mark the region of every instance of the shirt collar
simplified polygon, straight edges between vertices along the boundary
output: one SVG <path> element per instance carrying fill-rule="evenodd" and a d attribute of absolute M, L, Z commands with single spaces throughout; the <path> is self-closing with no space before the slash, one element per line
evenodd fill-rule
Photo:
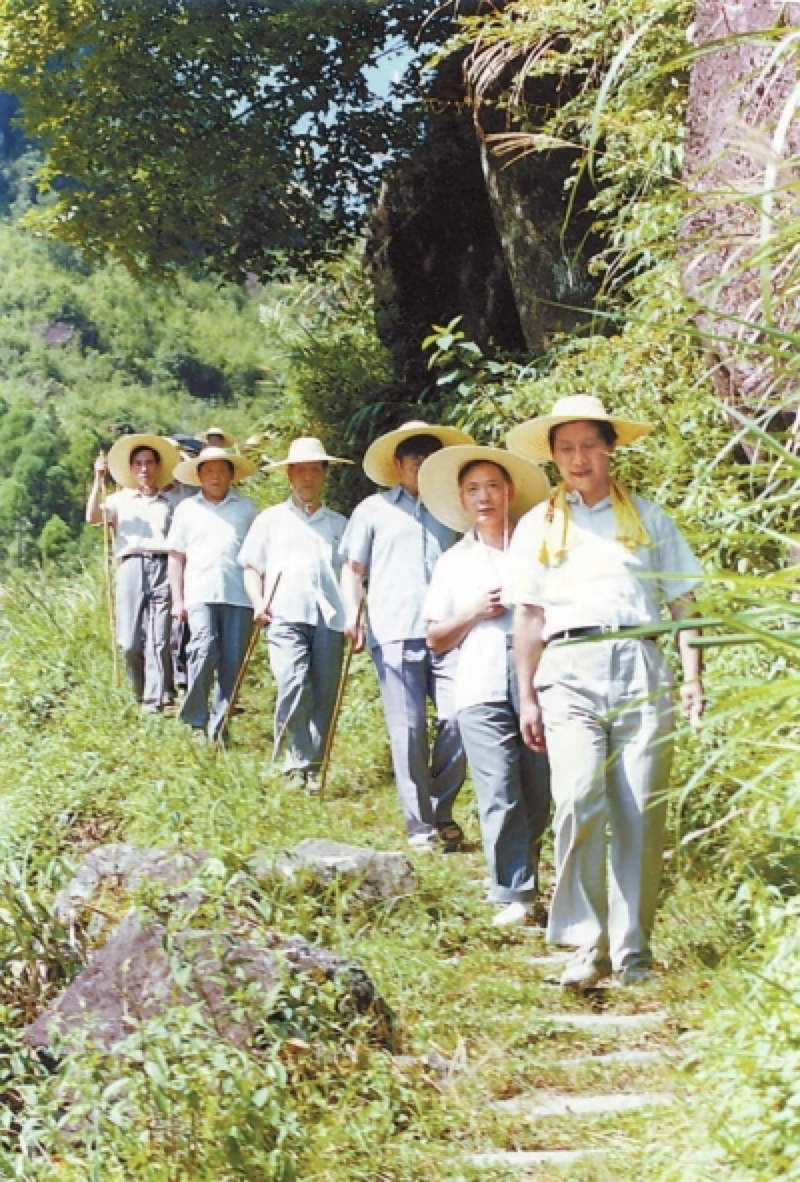
<path fill-rule="evenodd" d="M 143 500 L 154 501 L 160 498 L 167 499 L 167 490 L 163 489 L 158 489 L 155 495 L 151 496 L 146 496 L 137 488 L 128 489 L 132 496 Z"/>
<path fill-rule="evenodd" d="M 318 517 L 327 513 L 327 506 L 322 502 L 320 506 L 313 514 L 306 514 L 295 502 L 291 494 L 284 503 L 287 506 L 304 521 L 313 521 Z"/>
<path fill-rule="evenodd" d="M 590 507 L 586 505 L 580 492 L 576 490 L 566 492 L 566 499 L 570 504 L 580 506 L 591 512 L 602 510 L 611 507 L 611 499 L 610 495 L 603 498 L 593 506 Z"/>
<path fill-rule="evenodd" d="M 206 498 L 201 488 L 197 495 L 208 505 L 212 508 L 218 509 L 225 505 L 232 500 L 239 499 L 238 495 L 231 487 L 223 500 L 219 502 L 213 502 Z"/>

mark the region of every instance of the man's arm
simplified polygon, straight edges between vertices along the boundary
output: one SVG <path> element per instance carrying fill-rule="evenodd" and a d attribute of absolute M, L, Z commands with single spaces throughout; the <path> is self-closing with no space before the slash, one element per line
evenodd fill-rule
<path fill-rule="evenodd" d="M 265 597 L 264 592 L 266 581 L 265 575 L 252 566 L 245 566 L 244 571 L 244 586 L 253 606 L 254 616 L 254 624 L 265 626 L 271 622 L 272 615 L 269 605 L 269 597 Z"/>
<path fill-rule="evenodd" d="M 363 579 L 366 573 L 366 566 L 349 559 L 343 563 L 340 578 L 340 590 L 345 613 L 345 634 L 350 639 L 354 652 L 360 652 L 364 647 L 364 627 L 361 617 L 361 606 L 364 592 Z"/>
<path fill-rule="evenodd" d="M 186 555 L 178 551 L 170 551 L 168 558 L 168 578 L 171 596 L 171 615 L 177 620 L 185 621 L 189 617 L 184 602 L 184 582 Z"/>
<path fill-rule="evenodd" d="M 683 675 L 683 683 L 680 688 L 683 714 L 692 727 L 697 727 L 704 712 L 705 698 L 702 677 L 702 650 L 691 643 L 700 636 L 700 630 L 696 628 L 688 628 L 679 632 L 677 640 Z M 686 619 L 697 613 L 692 595 L 687 595 L 672 601 L 668 606 L 673 619 L 677 621 Z"/>
<path fill-rule="evenodd" d="M 94 479 L 86 505 L 85 516 L 86 522 L 91 525 L 99 525 L 103 523 L 102 497 L 108 465 L 105 454 L 101 453 L 94 462 Z"/>
<path fill-rule="evenodd" d="M 544 647 L 543 639 L 544 613 L 542 609 L 534 605 L 520 604 L 514 609 L 513 632 L 513 647 L 520 702 L 520 726 L 523 740 L 528 747 L 537 752 L 545 752 L 545 743 L 541 709 L 533 685 L 533 681 Z"/>

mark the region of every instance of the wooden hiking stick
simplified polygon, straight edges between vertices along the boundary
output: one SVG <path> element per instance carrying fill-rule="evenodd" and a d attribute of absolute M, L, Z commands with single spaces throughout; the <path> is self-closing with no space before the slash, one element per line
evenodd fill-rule
<path fill-rule="evenodd" d="M 236 679 L 229 703 L 219 732 L 216 739 L 217 747 L 221 744 L 235 708 L 243 681 L 251 658 L 264 625 L 256 623 L 254 627 Z M 279 571 L 276 577 L 265 610 L 269 611 L 283 572 Z"/>
<path fill-rule="evenodd" d="M 112 679 L 114 687 L 118 688 L 120 684 L 119 658 L 116 637 L 114 596 L 112 583 L 110 531 L 106 501 L 106 480 L 103 474 L 101 501 L 103 540 L 104 570 L 112 659 Z"/>
<path fill-rule="evenodd" d="M 319 780 L 319 801 L 323 804 L 325 786 L 327 778 L 335 734 L 342 705 L 345 688 L 354 651 L 354 644 L 351 639 L 342 669 L 333 712 L 328 730 Z M 364 598 L 362 598 L 357 616 L 356 627 L 360 625 L 364 603 Z"/>

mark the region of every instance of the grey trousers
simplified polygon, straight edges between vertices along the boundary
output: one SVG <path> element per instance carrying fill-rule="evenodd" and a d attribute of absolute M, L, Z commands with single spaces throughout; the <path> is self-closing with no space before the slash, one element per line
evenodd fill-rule
<path fill-rule="evenodd" d="M 118 567 L 116 585 L 116 639 L 122 650 L 129 678 L 137 700 L 147 706 L 157 708 L 172 700 L 173 692 L 170 646 L 170 594 L 167 573 L 167 556 L 132 555 L 124 560 Z"/>
<path fill-rule="evenodd" d="M 593 641 L 571 646 L 555 644 L 545 649 L 535 680 L 542 711 L 556 807 L 555 826 L 556 884 L 549 917 L 548 938 L 553 943 L 573 945 L 601 960 L 610 956 L 614 969 L 651 964 L 652 956 L 650 943 L 660 882 L 668 783 L 672 752 L 672 706 L 668 671 L 663 656 L 653 642 L 629 639 Z"/>
<path fill-rule="evenodd" d="M 550 807 L 550 776 L 547 756 L 533 752 L 523 743 L 519 726 L 518 696 L 515 677 L 512 669 L 507 700 L 471 706 L 458 712 L 458 721 L 477 796 L 483 847 L 491 880 L 490 899 L 495 902 L 529 902 L 536 898 L 539 888 L 539 858 L 542 838 L 549 819 Z"/>
<path fill-rule="evenodd" d="M 423 640 L 406 640 L 375 647 L 372 653 L 380 685 L 390 742 L 395 779 L 408 835 L 436 833 L 436 825 L 452 821 L 452 807 L 465 778 L 466 760 L 453 705 L 452 689 L 457 650 L 435 657 Z M 429 748 L 427 720 L 427 698 L 435 704 L 438 718 L 432 752 Z"/>
<path fill-rule="evenodd" d="M 276 683 L 274 761 L 284 752 L 283 771 L 319 771 L 332 718 L 341 671 L 344 648 L 344 633 L 328 629 L 320 616 L 316 625 L 291 622 L 281 619 L 274 620 L 267 630 L 270 663 Z"/>
<path fill-rule="evenodd" d="M 187 691 L 180 712 L 181 720 L 194 728 L 208 728 L 209 737 L 217 739 L 226 713 L 253 628 L 253 611 L 248 607 L 226 604 L 202 604 L 189 607 L 188 618 L 190 637 L 187 647 Z"/>

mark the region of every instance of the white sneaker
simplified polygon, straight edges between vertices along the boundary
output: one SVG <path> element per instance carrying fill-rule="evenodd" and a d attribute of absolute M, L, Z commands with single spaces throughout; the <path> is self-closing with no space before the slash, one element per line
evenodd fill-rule
<path fill-rule="evenodd" d="M 431 833 L 420 833 L 412 834 L 408 839 L 408 845 L 413 849 L 419 852 L 432 851 L 437 848 L 438 840 L 438 836 L 436 832 Z"/>
<path fill-rule="evenodd" d="M 513 902 L 507 905 L 495 915 L 492 921 L 492 926 L 499 927 L 524 925 L 534 909 L 531 903 Z"/>

